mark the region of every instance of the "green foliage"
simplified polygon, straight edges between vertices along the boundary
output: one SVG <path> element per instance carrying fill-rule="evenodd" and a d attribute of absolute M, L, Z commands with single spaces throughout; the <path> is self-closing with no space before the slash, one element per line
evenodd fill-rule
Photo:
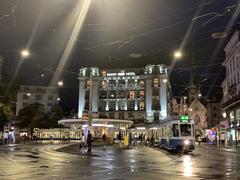
<path fill-rule="evenodd" d="M 12 109 L 12 105 L 10 103 L 4 102 L 0 102 L 0 131 L 2 130 L 5 123 L 13 119 L 14 115 L 14 111 Z"/>
<path fill-rule="evenodd" d="M 48 121 L 46 123 L 48 126 L 48 128 L 55 128 L 59 127 L 58 122 L 59 120 L 63 118 L 64 114 L 63 110 L 59 107 L 60 106 L 55 105 L 50 113 L 48 113 Z"/>
<path fill-rule="evenodd" d="M 29 128 L 31 130 L 41 125 L 42 122 L 41 122 L 44 118 L 45 116 L 44 107 L 43 105 L 38 103 L 33 103 L 35 104 L 31 104 L 24 108 L 19 111 L 18 117 L 17 118 L 19 122 L 20 120 L 19 126 L 23 128 Z"/>
<path fill-rule="evenodd" d="M 23 128 L 29 128 L 32 132 L 33 128 L 54 128 L 59 127 L 58 123 L 57 121 L 63 118 L 63 112 L 61 108 L 57 106 L 54 106 L 51 112 L 45 114 L 44 107 L 42 104 L 34 103 L 36 104 L 31 104 L 28 106 L 20 110 L 18 116 L 19 126 Z"/>

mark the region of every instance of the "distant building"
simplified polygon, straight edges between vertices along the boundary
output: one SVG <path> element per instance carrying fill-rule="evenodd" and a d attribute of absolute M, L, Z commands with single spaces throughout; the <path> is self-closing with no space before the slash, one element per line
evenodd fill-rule
<path fill-rule="evenodd" d="M 206 116 L 207 110 L 205 106 L 196 98 L 191 102 L 191 104 L 189 106 L 188 111 L 189 112 L 187 112 L 190 117 L 190 118 L 194 120 L 194 124 L 195 124 L 196 131 L 199 130 L 201 131 L 207 128 L 207 123 Z"/>
<path fill-rule="evenodd" d="M 229 120 L 231 133 L 233 140 L 237 140 L 240 141 L 240 32 L 238 29 L 233 35 L 227 44 L 224 50 L 225 50 L 225 59 L 223 63 L 223 67 L 224 65 L 226 69 L 226 76 L 223 82 L 222 81 L 223 95 L 223 104 L 222 106 L 227 115 L 226 119 L 228 119 Z"/>
<path fill-rule="evenodd" d="M 187 98 L 186 96 L 183 96 L 179 97 L 172 97 L 171 100 L 172 108 L 172 112 L 173 114 L 171 115 L 182 115 L 187 114 L 188 109 Z"/>
<path fill-rule="evenodd" d="M 190 96 L 191 97 L 190 101 L 187 97 L 188 96 L 174 97 L 172 99 L 172 103 L 173 115 L 189 115 L 190 119 L 194 120 L 195 127 L 198 132 L 202 134 L 204 129 L 206 129 L 208 124 L 206 116 L 207 114 L 207 110 L 206 108 L 198 98 L 197 95 L 195 97 L 192 92 Z"/>
<path fill-rule="evenodd" d="M 43 104 L 45 108 L 45 111 L 51 111 L 53 106 L 58 103 L 59 93 L 58 95 L 57 87 L 39 86 L 25 86 L 23 85 L 19 88 L 21 89 L 17 91 L 17 100 L 16 115 L 18 115 L 20 109 L 21 109 L 29 105 L 29 104 L 38 103 Z"/>
<path fill-rule="evenodd" d="M 222 112 L 221 103 L 217 101 L 213 100 L 209 100 L 206 105 L 207 111 L 207 116 L 208 128 L 217 127 L 218 127 L 218 124 L 219 126 L 221 119 L 222 121 Z"/>
<path fill-rule="evenodd" d="M 169 87 L 167 66 L 163 65 L 147 65 L 147 67 L 135 69 L 100 69 L 96 67 L 84 68 L 80 68 L 79 75 L 79 95 L 78 118 L 84 118 L 88 111 L 89 107 L 89 103 L 91 103 L 91 107 L 94 117 L 117 119 L 127 119 L 136 121 L 155 122 L 168 116 L 168 104 L 169 100 L 168 97 Z M 91 98 L 89 91 L 91 81 L 90 80 L 90 76 L 92 76 L 92 89 Z"/>

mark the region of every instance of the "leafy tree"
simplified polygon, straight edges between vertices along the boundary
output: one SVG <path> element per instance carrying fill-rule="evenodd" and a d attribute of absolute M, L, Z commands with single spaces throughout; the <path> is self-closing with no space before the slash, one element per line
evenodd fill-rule
<path fill-rule="evenodd" d="M 0 102 L 0 131 L 2 131 L 5 123 L 11 120 L 14 116 L 14 111 L 12 109 L 12 105 L 10 103 L 6 102 Z"/>
<path fill-rule="evenodd" d="M 48 128 L 53 128 L 60 127 L 60 125 L 58 125 L 58 121 L 63 118 L 64 114 L 63 110 L 57 105 L 55 105 L 52 110 L 52 111 L 48 113 L 46 125 L 48 125 L 47 129 Z"/>
<path fill-rule="evenodd" d="M 29 133 L 31 133 L 34 127 L 35 128 L 41 127 L 41 126 L 43 122 L 42 122 L 46 116 L 44 106 L 43 104 L 35 103 L 33 104 L 31 104 L 20 110 L 17 118 L 20 123 L 18 125 L 23 128 L 28 128 Z"/>
<path fill-rule="evenodd" d="M 33 103 L 35 104 L 31 104 L 24 108 L 19 111 L 18 120 L 21 123 L 17 124 L 22 128 L 28 128 L 30 134 L 34 128 L 53 128 L 60 127 L 58 124 L 58 120 L 62 119 L 64 113 L 63 113 L 62 109 L 58 106 L 54 106 L 51 112 L 45 113 L 45 110 L 43 105 L 38 103 Z"/>

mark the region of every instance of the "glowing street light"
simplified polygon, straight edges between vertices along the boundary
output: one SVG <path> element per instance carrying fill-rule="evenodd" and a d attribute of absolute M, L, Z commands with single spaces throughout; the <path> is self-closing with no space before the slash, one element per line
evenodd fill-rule
<path fill-rule="evenodd" d="M 167 79 L 163 79 L 163 82 L 166 83 L 169 81 Z"/>
<path fill-rule="evenodd" d="M 27 92 L 27 96 L 30 96 L 32 94 L 28 93 Z"/>
<path fill-rule="evenodd" d="M 222 114 L 223 118 L 226 118 L 227 116 L 226 112 L 222 112 L 224 113 Z"/>
<path fill-rule="evenodd" d="M 63 86 L 63 81 L 59 81 L 58 84 L 58 86 Z"/>
<path fill-rule="evenodd" d="M 26 58 L 24 57 L 29 57 L 30 54 L 28 50 L 26 49 L 25 49 L 21 51 L 21 52 L 22 57 Z"/>
<path fill-rule="evenodd" d="M 174 58 L 176 59 L 180 59 L 182 56 L 182 52 L 180 51 L 175 51 L 174 54 Z"/>
<path fill-rule="evenodd" d="M 60 101 L 62 99 L 58 98 L 57 97 L 57 101 Z"/>

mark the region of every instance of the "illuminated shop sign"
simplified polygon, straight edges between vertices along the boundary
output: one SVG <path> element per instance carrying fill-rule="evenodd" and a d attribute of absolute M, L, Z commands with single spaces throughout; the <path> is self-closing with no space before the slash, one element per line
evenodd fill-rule
<path fill-rule="evenodd" d="M 107 73 L 107 76 L 131 76 L 131 75 L 135 76 L 136 75 L 135 72 L 125 72 L 127 73 L 123 72 L 118 72 L 120 73 Z"/>

